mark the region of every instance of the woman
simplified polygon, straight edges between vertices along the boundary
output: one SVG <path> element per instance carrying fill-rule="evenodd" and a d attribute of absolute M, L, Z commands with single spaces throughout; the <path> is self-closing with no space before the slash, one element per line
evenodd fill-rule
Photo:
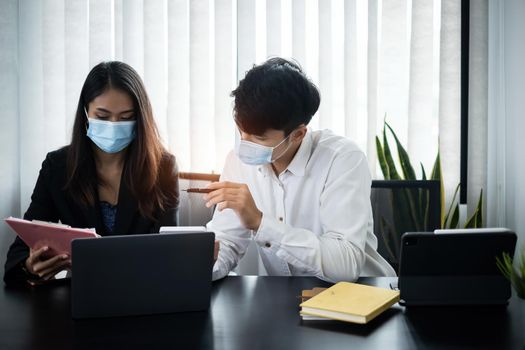
<path fill-rule="evenodd" d="M 23 219 L 57 222 L 80 228 L 95 228 L 99 235 L 156 233 L 161 225 L 177 225 L 177 212 L 179 197 L 176 161 L 174 156 L 167 152 L 160 142 L 159 135 L 152 113 L 152 109 L 141 78 L 133 68 L 123 62 L 104 62 L 94 67 L 88 75 L 82 89 L 76 112 L 71 144 L 48 154 L 42 165 L 29 207 Z M 44 258 L 47 247 L 31 250 L 17 237 L 9 249 L 5 269 L 4 282 L 8 284 L 30 280 L 51 280 L 58 272 L 71 268 L 70 256 L 64 255 Z"/>

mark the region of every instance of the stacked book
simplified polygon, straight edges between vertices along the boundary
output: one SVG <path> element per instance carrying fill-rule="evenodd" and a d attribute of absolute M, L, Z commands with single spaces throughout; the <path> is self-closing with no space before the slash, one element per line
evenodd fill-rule
<path fill-rule="evenodd" d="M 367 323 L 399 301 L 399 291 L 347 282 L 340 282 L 329 288 L 317 288 L 303 291 L 301 297 L 302 301 L 300 314 L 303 320 L 327 320 L 329 319 L 362 324 Z"/>

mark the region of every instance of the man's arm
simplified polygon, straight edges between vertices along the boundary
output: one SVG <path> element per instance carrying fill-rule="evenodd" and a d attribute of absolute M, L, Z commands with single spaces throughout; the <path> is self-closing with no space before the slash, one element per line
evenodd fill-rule
<path fill-rule="evenodd" d="M 241 222 L 238 216 L 233 210 L 228 208 L 224 209 L 221 207 L 217 206 L 212 219 L 207 225 L 207 230 L 215 232 L 216 240 L 219 241 L 219 251 L 217 260 L 214 265 L 213 272 L 213 281 L 225 277 L 230 271 L 236 267 L 240 259 L 243 257 L 252 238 L 251 230 L 247 229 Z M 220 180 L 221 182 L 228 181 L 238 181 L 239 169 L 235 169 L 234 153 L 230 152 L 226 159 L 225 165 Z"/>

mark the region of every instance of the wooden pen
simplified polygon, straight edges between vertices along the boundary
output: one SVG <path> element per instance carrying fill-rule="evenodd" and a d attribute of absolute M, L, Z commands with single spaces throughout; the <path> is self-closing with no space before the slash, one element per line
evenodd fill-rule
<path fill-rule="evenodd" d="M 202 188 L 187 188 L 189 189 L 184 189 L 181 191 L 185 191 L 189 193 L 209 193 L 213 191 L 214 191 L 214 189 Z"/>

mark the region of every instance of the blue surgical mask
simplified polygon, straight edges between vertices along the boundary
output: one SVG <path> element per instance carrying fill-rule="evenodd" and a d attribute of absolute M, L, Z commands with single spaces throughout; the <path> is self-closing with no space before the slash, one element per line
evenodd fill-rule
<path fill-rule="evenodd" d="M 276 158 L 272 159 L 274 149 L 281 145 L 281 144 L 288 139 L 289 135 L 278 144 L 273 147 L 266 146 L 251 142 L 243 140 L 241 140 L 239 131 L 237 129 L 236 133 L 235 146 L 234 151 L 238 158 L 244 163 L 250 165 L 259 165 L 268 164 L 273 162 L 279 158 L 287 151 L 289 146 Z"/>
<path fill-rule="evenodd" d="M 127 121 L 115 122 L 100 120 L 88 117 L 87 111 L 85 111 L 89 123 L 87 132 L 87 136 L 103 151 L 107 153 L 115 153 L 119 152 L 128 146 L 135 138 L 135 131 L 136 121 Z"/>

